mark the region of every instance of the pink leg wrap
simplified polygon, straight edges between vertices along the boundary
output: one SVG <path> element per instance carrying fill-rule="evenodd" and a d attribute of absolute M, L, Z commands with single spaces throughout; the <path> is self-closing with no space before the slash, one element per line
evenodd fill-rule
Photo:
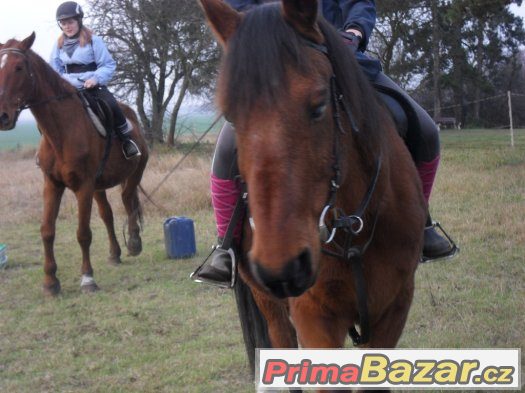
<path fill-rule="evenodd" d="M 225 179 L 221 179 L 212 174 L 210 179 L 212 203 L 214 210 L 216 221 L 218 237 L 224 238 L 226 232 L 234 211 L 235 206 L 241 191 L 239 186 L 235 180 Z M 234 231 L 234 238 L 239 238 L 241 233 L 242 224 L 242 220 L 239 220 Z"/>
<path fill-rule="evenodd" d="M 439 154 L 435 159 L 429 162 L 421 162 L 417 165 L 417 169 L 422 183 L 424 196 L 428 204 L 435 178 L 439 164 L 440 160 Z"/>

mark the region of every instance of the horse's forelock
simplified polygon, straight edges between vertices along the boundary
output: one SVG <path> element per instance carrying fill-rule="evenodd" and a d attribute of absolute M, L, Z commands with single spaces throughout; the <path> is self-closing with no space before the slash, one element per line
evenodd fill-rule
<path fill-rule="evenodd" d="M 235 118 L 235 114 L 246 114 L 257 104 L 275 105 L 277 99 L 282 91 L 287 85 L 286 70 L 289 66 L 303 72 L 309 68 L 308 58 L 304 54 L 300 37 L 284 19 L 279 3 L 270 3 L 253 8 L 245 14 L 239 27 L 229 43 L 225 58 L 221 77 L 222 95 L 222 101 L 226 114 Z"/>
<path fill-rule="evenodd" d="M 279 2 L 256 6 L 245 14 L 239 27 L 229 43 L 222 69 L 220 84 L 220 103 L 225 111 L 232 119 L 247 114 L 257 105 L 275 106 L 280 95 L 288 84 L 286 73 L 287 67 L 292 67 L 304 74 L 311 72 L 311 62 L 305 51 L 304 39 L 284 20 Z M 318 22 L 328 48 L 334 74 L 345 98 L 356 113 L 354 114 L 364 126 L 363 132 L 356 136 L 363 147 L 364 156 L 372 154 L 377 151 L 377 145 L 380 139 L 380 127 L 378 123 L 376 96 L 365 76 L 359 69 L 359 65 L 353 58 L 337 32 L 326 20 L 320 17 Z"/>

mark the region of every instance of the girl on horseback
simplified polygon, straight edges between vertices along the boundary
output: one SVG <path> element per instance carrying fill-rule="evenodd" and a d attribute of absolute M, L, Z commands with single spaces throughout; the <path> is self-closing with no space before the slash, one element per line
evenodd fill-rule
<path fill-rule="evenodd" d="M 116 68 L 116 63 L 109 52 L 103 40 L 91 32 L 82 22 L 84 14 L 80 5 L 72 1 L 61 3 L 56 12 L 56 19 L 62 33 L 55 44 L 51 55 L 50 64 L 55 71 L 59 73 L 62 77 L 78 89 L 85 89 L 90 94 L 101 99 L 111 107 L 115 122 L 115 130 L 122 143 L 122 150 L 125 158 L 129 159 L 140 156 L 140 150 L 130 136 L 130 128 L 127 121 L 114 96 L 109 92 L 107 85 L 113 76 Z"/>

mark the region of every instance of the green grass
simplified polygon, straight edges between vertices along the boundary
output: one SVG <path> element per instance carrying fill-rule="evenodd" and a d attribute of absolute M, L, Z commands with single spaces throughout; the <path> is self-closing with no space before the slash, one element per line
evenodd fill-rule
<path fill-rule="evenodd" d="M 33 119 L 32 120 L 19 121 L 14 129 L 10 131 L 0 131 L 0 151 L 15 150 L 36 147 L 40 140 L 40 134 Z M 189 137 L 192 141 L 206 131 L 214 119 L 214 115 L 206 113 L 188 113 L 179 115 L 178 122 L 178 134 L 179 143 L 183 144 Z M 212 133 L 217 133 L 222 123 L 219 123 L 212 131 Z"/>
<path fill-rule="evenodd" d="M 193 283 L 188 277 L 207 252 L 214 239 L 213 217 L 210 209 L 187 210 L 164 197 L 160 204 L 174 209 L 173 214 L 187 215 L 195 219 L 198 247 L 198 257 L 182 260 L 170 260 L 165 257 L 162 225 L 164 217 L 151 206 L 147 206 L 146 226 L 143 235 L 144 252 L 137 258 L 124 257 L 122 266 L 114 267 L 106 264 L 108 246 L 103 225 L 95 212 L 92 222 L 93 235 L 92 257 L 96 281 L 102 290 L 92 295 L 80 294 L 80 250 L 76 242 L 74 209 L 68 204 L 61 214 L 57 227 L 56 249 L 62 293 L 56 300 L 43 298 L 41 288 L 43 255 L 37 218 L 1 221 L 2 216 L 12 213 L 0 203 L 0 242 L 8 244 L 9 268 L 0 272 L 0 392 L 252 392 L 254 387 L 249 376 L 232 292 Z M 525 263 L 525 231 L 523 221 L 525 210 L 525 133 L 521 129 L 516 136 L 516 147 L 511 150 L 507 131 L 442 131 L 442 164 L 431 203 L 434 218 L 440 221 L 462 248 L 457 259 L 419 266 L 417 274 L 417 287 L 413 306 L 399 346 L 406 348 L 489 348 L 520 347 L 525 357 Z M 123 217 L 121 210 L 117 210 L 117 231 L 121 232 Z"/>

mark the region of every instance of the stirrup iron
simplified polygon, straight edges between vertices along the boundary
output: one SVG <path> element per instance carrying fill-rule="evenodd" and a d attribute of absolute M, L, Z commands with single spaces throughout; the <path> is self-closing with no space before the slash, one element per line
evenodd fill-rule
<path fill-rule="evenodd" d="M 421 257 L 420 263 L 434 262 L 435 261 L 452 259 L 460 252 L 460 248 L 456 244 L 454 241 L 443 228 L 438 221 L 432 221 L 432 228 L 437 229 L 443 234 L 452 247 L 450 251 L 446 254 L 433 258 L 428 258 L 423 255 Z"/>
<path fill-rule="evenodd" d="M 216 249 L 220 247 L 219 245 L 215 245 L 209 255 L 205 259 L 201 265 L 193 272 L 189 276 L 194 282 L 207 284 L 222 288 L 229 289 L 233 288 L 235 285 L 237 277 L 237 266 L 235 253 L 231 247 L 226 250 L 225 251 L 230 255 L 232 263 L 231 275 L 231 279 L 229 283 L 221 282 L 203 278 L 198 276 L 201 270 L 206 264 Z"/>

